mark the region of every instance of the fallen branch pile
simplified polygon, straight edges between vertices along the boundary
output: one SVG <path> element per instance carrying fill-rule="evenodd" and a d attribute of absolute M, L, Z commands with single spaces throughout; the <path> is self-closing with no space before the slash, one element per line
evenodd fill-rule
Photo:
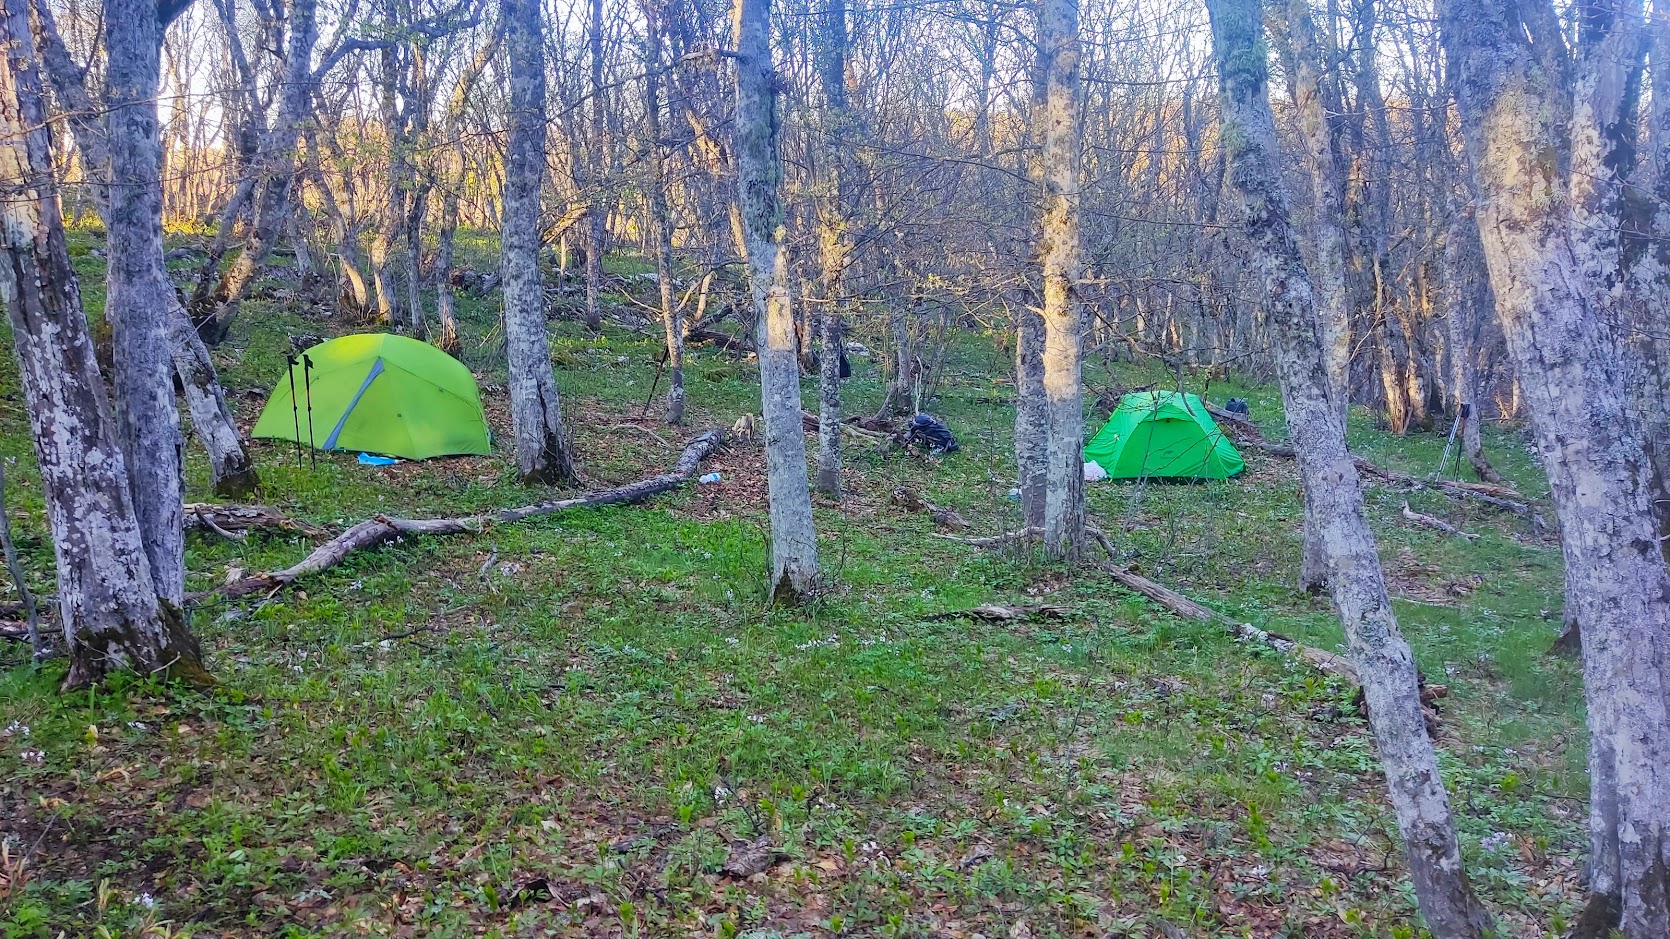
<path fill-rule="evenodd" d="M 1516 514 L 1534 518 L 1531 507 L 1522 494 L 1512 488 L 1488 483 L 1475 483 L 1450 480 L 1429 480 L 1381 467 L 1362 457 L 1352 457 L 1359 472 L 1405 488 L 1432 488 L 1454 498 L 1475 500 Z M 1267 440 L 1257 426 L 1241 415 L 1207 404 L 1208 413 L 1226 425 L 1238 445 L 1250 446 L 1261 451 L 1289 459 L 1296 459 L 1296 453 L 1291 445 Z"/>
<path fill-rule="evenodd" d="M 579 508 L 638 502 L 686 484 L 695 477 L 702 462 L 723 444 L 724 434 L 718 430 L 709 430 L 691 439 L 670 471 L 638 481 L 569 498 L 457 518 L 407 519 L 378 514 L 353 526 L 317 548 L 298 563 L 286 569 L 253 574 L 231 582 L 202 596 L 224 595 L 230 597 L 276 592 L 304 577 L 321 572 L 345 560 L 352 553 L 386 543 L 404 535 L 445 535 L 479 533 L 495 524 L 507 524 Z"/>

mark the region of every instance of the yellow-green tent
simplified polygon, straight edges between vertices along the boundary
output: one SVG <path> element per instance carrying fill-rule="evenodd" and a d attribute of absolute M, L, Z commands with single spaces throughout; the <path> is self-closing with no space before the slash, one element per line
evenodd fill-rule
<path fill-rule="evenodd" d="M 405 337 L 387 334 L 360 334 L 337 338 L 311 347 L 275 386 L 252 434 L 261 439 L 296 440 L 323 450 L 356 450 L 414 459 L 460 454 L 489 454 L 489 432 L 475 379 L 466 366 L 432 345 Z"/>

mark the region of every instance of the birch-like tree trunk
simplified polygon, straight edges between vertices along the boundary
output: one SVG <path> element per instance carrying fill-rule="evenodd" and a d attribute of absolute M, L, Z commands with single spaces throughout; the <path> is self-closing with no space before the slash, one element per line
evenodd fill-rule
<path fill-rule="evenodd" d="M 576 481 L 578 473 L 561 414 L 560 398 L 552 370 L 546 322 L 541 271 L 538 264 L 540 197 L 546 171 L 545 145 L 547 132 L 543 18 L 539 0 L 501 0 L 510 88 L 502 231 L 502 288 L 512 416 L 518 467 L 524 482 L 562 483 Z"/>
<path fill-rule="evenodd" d="M 817 205 L 821 302 L 817 308 L 819 380 L 819 423 L 816 478 L 819 491 L 838 499 L 841 494 L 841 434 L 842 406 L 840 390 L 843 337 L 842 317 L 845 300 L 846 270 L 853 248 L 849 222 L 848 134 L 853 118 L 847 97 L 846 78 L 849 37 L 846 0 L 827 0 L 821 13 L 824 23 L 819 69 L 824 97 L 822 158 L 824 171 L 823 194 Z"/>
<path fill-rule="evenodd" d="M 683 363 L 684 351 L 684 327 L 682 309 L 675 296 L 672 259 L 672 222 L 667 200 L 667 171 L 661 119 L 662 97 L 662 0 L 643 0 L 642 5 L 646 21 L 645 123 L 649 138 L 650 181 L 647 192 L 652 241 L 664 337 L 664 351 L 668 382 L 665 421 L 675 426 L 683 424 L 686 398 Z"/>
<path fill-rule="evenodd" d="M 1460 435 L 1462 452 L 1480 479 L 1501 485 L 1504 481 L 1485 457 L 1482 446 L 1478 359 L 1483 343 L 1483 323 L 1494 302 L 1484 264 L 1484 259 L 1476 222 L 1470 211 L 1457 213 L 1446 235 L 1444 250 L 1444 314 L 1449 345 L 1453 419 L 1463 421 Z"/>
<path fill-rule="evenodd" d="M 1478 224 L 1496 303 L 1555 502 L 1565 563 L 1568 613 L 1580 626 L 1590 745 L 1590 935 L 1604 935 L 1613 920 L 1629 939 L 1670 936 L 1670 598 L 1670 579 L 1659 547 L 1650 470 L 1630 397 L 1637 364 L 1617 311 L 1622 187 L 1639 82 L 1642 10 L 1639 0 L 1608 3 L 1604 15 L 1588 16 L 1569 78 L 1528 31 L 1521 9 L 1503 0 L 1447 0 L 1439 5 L 1444 44 L 1454 71 L 1461 124 L 1478 190 Z"/>
<path fill-rule="evenodd" d="M 1085 511 L 1083 485 L 1083 415 L 1081 369 L 1082 319 L 1076 284 L 1080 271 L 1078 201 L 1080 193 L 1079 166 L 1082 126 L 1079 99 L 1079 0 L 1040 0 L 1038 52 L 1043 95 L 1035 114 L 1035 132 L 1040 142 L 1039 173 L 1043 186 L 1040 253 L 1043 291 L 1043 387 L 1048 425 L 1043 532 L 1044 549 L 1048 555 L 1076 560 L 1083 551 L 1085 532 Z"/>
<path fill-rule="evenodd" d="M 607 237 L 607 208 L 603 201 L 602 191 L 606 129 L 604 86 L 605 57 L 603 35 L 603 0 L 590 0 L 587 33 L 589 53 L 590 145 L 587 151 L 588 157 L 587 185 L 589 202 L 585 219 L 586 246 L 585 269 L 586 284 L 584 322 L 588 329 L 595 332 L 601 329 L 601 299 L 604 251 Z"/>
<path fill-rule="evenodd" d="M 167 293 L 170 340 L 174 365 L 190 410 L 193 429 L 210 457 L 215 490 L 220 495 L 236 498 L 254 491 L 260 480 L 246 451 L 207 350 L 190 325 L 189 316 L 172 289 Z M 49 9 L 44 5 L 35 6 L 42 64 L 56 97 L 64 109 L 81 155 L 84 172 L 91 177 L 101 219 L 108 212 L 111 165 L 108 123 L 103 120 L 105 105 L 96 103 L 85 87 L 86 70 L 76 65 L 58 33 Z"/>
<path fill-rule="evenodd" d="M 1339 165 L 1329 113 L 1341 109 L 1323 82 L 1324 59 L 1312 16 L 1310 0 L 1287 0 L 1285 30 L 1280 44 L 1291 97 L 1294 101 L 1306 169 L 1310 179 L 1314 209 L 1315 284 L 1324 360 L 1331 395 L 1343 426 L 1349 407 L 1352 336 L 1348 284 L 1348 253 L 1344 207 L 1345 181 Z"/>
<path fill-rule="evenodd" d="M 1222 133 L 1232 185 L 1241 198 L 1252 263 L 1262 279 L 1285 409 L 1310 513 L 1329 559 L 1331 591 L 1358 671 L 1419 904 L 1427 925 L 1437 939 L 1473 939 L 1493 932 L 1491 921 L 1473 895 L 1464 872 L 1449 803 L 1421 709 L 1417 671 L 1409 646 L 1399 633 L 1372 534 L 1365 519 L 1360 482 L 1330 395 L 1312 286 L 1290 224 L 1286 192 L 1282 189 L 1268 89 L 1259 0 L 1209 0 L 1208 7 L 1219 74 Z"/>
<path fill-rule="evenodd" d="M 437 346 L 455 357 L 460 350 L 452 277 L 456 234 L 459 220 L 459 199 L 458 188 L 462 180 L 455 177 L 450 179 L 442 197 L 441 217 L 438 232 L 438 244 L 435 262 L 436 303 L 440 329 Z"/>
<path fill-rule="evenodd" d="M 163 24 L 155 0 L 105 0 L 102 18 L 106 59 L 106 139 L 111 161 L 111 181 L 106 219 L 108 238 L 107 300 L 104 308 L 114 336 L 112 381 L 118 436 L 127 464 L 132 499 L 152 579 L 160 596 L 178 607 L 184 598 L 183 447 L 173 383 L 173 347 L 170 326 L 178 300 L 165 268 L 162 225 L 161 146 L 157 100 L 160 85 Z"/>
<path fill-rule="evenodd" d="M 9 194 L 0 204 L 0 294 L 7 308 L 43 486 L 58 575 L 58 603 L 71 663 L 64 686 L 77 688 L 123 668 L 205 684 L 212 682 L 178 608 L 160 597 L 151 573 L 122 451 L 88 330 L 63 231 L 48 129 L 27 4 L 9 0 L 0 9 L 0 184 Z"/>
<path fill-rule="evenodd" d="M 1013 442 L 1017 467 L 1017 485 L 1024 527 L 1042 529 L 1044 523 L 1048 469 L 1049 413 L 1044 391 L 1043 357 L 1044 353 L 1044 328 L 1041 316 L 1022 298 L 1015 308 L 1016 358 L 1016 412 Z"/>
<path fill-rule="evenodd" d="M 775 603 L 796 603 L 810 596 L 818 575 L 817 547 L 808 482 L 794 319 L 788 289 L 787 253 L 782 246 L 784 219 L 780 199 L 782 167 L 779 151 L 776 97 L 779 79 L 772 61 L 770 43 L 770 0 L 738 0 L 737 21 L 735 152 L 738 186 L 737 227 L 748 269 L 755 313 L 768 481 L 772 555 L 769 594 Z"/>

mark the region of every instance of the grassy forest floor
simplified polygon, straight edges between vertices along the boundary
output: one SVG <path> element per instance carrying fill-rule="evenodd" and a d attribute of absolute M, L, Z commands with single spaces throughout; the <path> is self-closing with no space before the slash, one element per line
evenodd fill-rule
<path fill-rule="evenodd" d="M 724 477 L 638 505 L 568 513 L 459 538 L 407 540 L 366 553 L 277 597 L 203 603 L 192 617 L 222 687 L 204 695 L 126 683 L 60 697 L 61 661 L 33 669 L 21 644 L 0 644 L 0 823 L 12 882 L 0 874 L 0 936 L 989 936 L 1417 936 L 1412 900 L 1368 732 L 1341 685 L 1210 625 L 1174 618 L 1092 570 L 1070 573 L 1018 552 L 986 552 L 933 537 L 932 521 L 889 504 L 892 488 L 907 484 L 991 534 L 1012 527 L 1009 360 L 995 336 L 959 333 L 929 409 L 947 420 L 965 448 L 940 460 L 849 453 L 849 499 L 815 508 L 829 588 L 806 610 L 766 610 L 763 456 L 756 444 L 732 447 L 706 464 Z M 1579 894 L 1585 803 L 1581 684 L 1574 663 L 1545 655 L 1561 618 L 1560 554 L 1518 518 L 1431 494 L 1369 486 L 1367 498 L 1403 627 L 1428 678 L 1448 686 L 1438 740 L 1473 878 L 1512 936 L 1556 935 Z M 1090 485 L 1091 514 L 1138 571 L 1241 620 L 1338 650 L 1341 636 L 1326 603 L 1295 593 L 1301 511 L 1292 463 L 1251 450 L 1243 477 L 1207 485 Z M 289 447 L 257 442 L 263 503 L 334 530 L 372 514 L 449 515 L 543 499 L 514 481 L 493 296 L 464 298 L 464 358 L 482 380 L 499 443 L 493 456 L 370 468 L 339 452 L 299 468 Z M 685 434 L 759 410 L 753 364 L 705 347 L 691 354 L 688 432 L 639 416 L 659 352 L 655 336 L 612 327 L 594 339 L 567 317 L 553 321 L 553 355 L 585 472 L 597 485 L 633 480 L 670 465 Z M 282 273 L 266 281 L 216 357 L 246 427 L 283 368 L 290 335 L 356 332 L 298 296 Z M 0 437 L 21 549 L 37 590 L 50 590 L 52 566 L 15 364 L 0 363 Z M 194 534 L 188 544 L 189 590 L 299 560 L 311 539 L 256 533 L 242 544 Z M 1437 466 L 1443 437 L 1384 435 L 1359 411 L 1350 432 L 1359 454 L 1420 476 Z M 1488 433 L 1489 456 L 1529 495 L 1547 492 L 1518 431 Z M 1285 436 L 1274 387 L 1214 382 L 1212 398 L 1244 394 L 1267 434 Z M 955 614 L 984 603 L 1053 604 L 1061 616 L 997 623 Z M 89 311 L 102 305 L 97 235 L 74 233 Z M 1096 387 L 1168 380 L 1149 366 L 1094 363 L 1086 378 Z M 856 356 L 847 401 L 873 411 L 883 390 L 874 360 Z M 1472 543 L 1404 523 L 1403 500 L 1480 535 Z M 207 467 L 193 450 L 188 494 L 208 501 Z M 752 848 L 770 852 L 753 876 L 732 875 Z M 464 260 L 491 267 L 491 246 L 470 242 Z"/>

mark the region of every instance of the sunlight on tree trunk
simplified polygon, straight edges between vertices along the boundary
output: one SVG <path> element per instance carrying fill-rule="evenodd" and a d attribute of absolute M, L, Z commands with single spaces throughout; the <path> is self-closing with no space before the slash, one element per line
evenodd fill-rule
<path fill-rule="evenodd" d="M 784 221 L 779 192 L 782 170 L 778 148 L 776 101 L 778 76 L 772 61 L 769 38 L 770 0 L 737 0 L 736 162 L 738 181 L 738 217 L 755 313 L 767 466 L 772 555 L 769 594 L 775 603 L 798 603 L 810 596 L 818 573 L 817 546 L 808 483 L 794 320 L 788 289 L 788 256 L 782 245 Z"/>
<path fill-rule="evenodd" d="M 1473 895 L 1464 870 L 1449 803 L 1421 708 L 1418 677 L 1410 648 L 1398 630 L 1373 537 L 1365 518 L 1360 484 L 1329 389 L 1311 281 L 1301 259 L 1280 178 L 1258 0 L 1211 0 L 1208 5 L 1214 50 L 1219 69 L 1221 118 L 1231 182 L 1242 201 L 1252 266 L 1262 276 L 1285 409 L 1306 496 L 1306 508 L 1327 555 L 1332 593 L 1361 682 L 1419 905 L 1428 927 L 1438 939 L 1477 939 L 1495 931 L 1489 917 Z"/>

